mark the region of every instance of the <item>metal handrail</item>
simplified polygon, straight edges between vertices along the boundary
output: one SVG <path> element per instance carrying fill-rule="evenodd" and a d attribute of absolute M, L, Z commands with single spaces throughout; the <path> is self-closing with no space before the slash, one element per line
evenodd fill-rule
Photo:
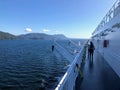
<path fill-rule="evenodd" d="M 99 25 L 97 27 L 92 34 L 92 35 L 101 28 L 105 26 L 105 24 L 106 24 L 113 18 L 119 14 L 120 13 L 116 13 L 117 8 L 120 8 L 120 0 L 117 0 L 113 5 L 112 7 L 108 12 L 103 18 Z"/>
<path fill-rule="evenodd" d="M 61 80 L 55 89 L 55 90 L 73 90 L 75 84 L 75 81 L 78 74 L 78 72 L 75 72 L 75 71 L 78 71 L 76 70 L 77 68 L 75 68 L 76 67 L 76 63 L 80 64 L 80 62 L 82 62 L 82 57 L 83 57 L 84 52 L 87 41 L 83 45 L 79 53 L 77 55 L 73 61 L 70 66 L 66 73 L 65 73 Z M 72 76 L 73 78 L 71 78 Z M 71 85 L 70 83 L 72 83 Z M 73 75 L 71 76 L 71 75 Z M 80 58 L 80 59 L 79 59 Z M 68 80 L 69 80 L 69 81 Z M 72 82 L 71 82 L 72 81 Z"/>

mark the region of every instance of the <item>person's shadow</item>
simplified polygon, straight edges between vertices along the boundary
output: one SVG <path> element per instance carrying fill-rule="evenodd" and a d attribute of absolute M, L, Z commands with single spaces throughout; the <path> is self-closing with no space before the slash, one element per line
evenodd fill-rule
<path fill-rule="evenodd" d="M 83 80 L 84 79 L 79 76 L 81 75 L 78 75 L 75 82 L 75 90 L 80 90 L 80 87 L 82 83 Z"/>
<path fill-rule="evenodd" d="M 93 59 L 89 61 L 89 65 L 92 70 L 93 67 Z"/>
<path fill-rule="evenodd" d="M 92 72 L 94 68 L 94 66 L 93 59 L 89 59 L 89 71 Z"/>

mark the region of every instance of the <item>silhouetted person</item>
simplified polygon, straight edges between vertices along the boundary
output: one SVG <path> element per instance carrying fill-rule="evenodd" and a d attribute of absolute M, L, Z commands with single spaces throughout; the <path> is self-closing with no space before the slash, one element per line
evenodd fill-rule
<path fill-rule="evenodd" d="M 70 41 L 68 41 L 68 45 L 70 46 Z"/>
<path fill-rule="evenodd" d="M 54 45 L 52 45 L 52 53 L 54 50 Z"/>
<path fill-rule="evenodd" d="M 87 44 L 88 54 L 88 59 L 90 56 L 90 43 Z"/>
<path fill-rule="evenodd" d="M 95 49 L 93 44 L 94 43 L 90 42 L 89 53 L 90 51 L 90 60 L 92 58 L 93 61 L 93 54 Z"/>

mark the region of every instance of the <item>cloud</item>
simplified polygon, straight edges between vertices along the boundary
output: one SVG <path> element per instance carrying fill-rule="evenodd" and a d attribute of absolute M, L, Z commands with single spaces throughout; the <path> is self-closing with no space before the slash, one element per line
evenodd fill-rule
<path fill-rule="evenodd" d="M 55 33 L 59 33 L 58 29 L 57 31 L 56 29 Z"/>
<path fill-rule="evenodd" d="M 25 31 L 28 32 L 32 32 L 32 29 L 30 28 L 26 28 Z"/>
<path fill-rule="evenodd" d="M 55 34 L 64 34 L 64 31 L 55 30 L 47 29 L 46 28 L 42 30 L 43 33 L 52 34 L 50 35 Z"/>
<path fill-rule="evenodd" d="M 43 31 L 44 33 L 49 32 L 51 31 L 47 29 L 43 29 Z"/>
<path fill-rule="evenodd" d="M 66 32 L 62 31 L 55 30 L 55 32 L 54 30 L 55 34 L 66 34 L 64 33 Z"/>

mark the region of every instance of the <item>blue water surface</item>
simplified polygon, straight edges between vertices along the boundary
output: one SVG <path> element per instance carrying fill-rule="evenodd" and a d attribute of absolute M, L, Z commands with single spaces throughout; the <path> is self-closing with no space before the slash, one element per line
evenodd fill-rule
<path fill-rule="evenodd" d="M 52 52 L 51 47 L 51 46 L 53 43 L 53 41 L 47 40 L 1 40 L 0 43 L 0 90 L 53 90 L 56 86 L 57 85 L 59 80 L 65 72 L 66 70 L 64 67 L 69 64 L 68 60 L 67 60 L 59 54 L 60 53 L 56 51 Z"/>

